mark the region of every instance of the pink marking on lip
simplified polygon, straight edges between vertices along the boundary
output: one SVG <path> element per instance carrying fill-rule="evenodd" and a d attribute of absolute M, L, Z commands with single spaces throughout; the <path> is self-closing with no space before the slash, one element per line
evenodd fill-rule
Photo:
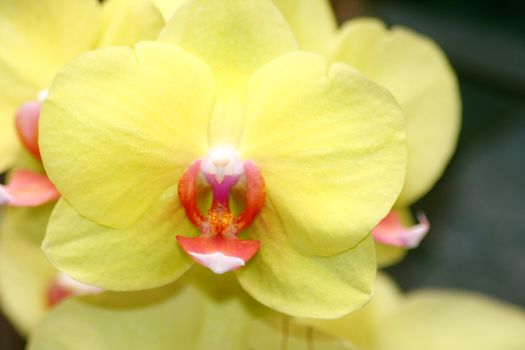
<path fill-rule="evenodd" d="M 42 103 L 35 101 L 25 103 L 20 107 L 16 115 L 15 125 L 20 141 L 29 152 L 36 158 L 40 160 L 41 158 L 38 142 L 38 125 Z"/>
<path fill-rule="evenodd" d="M 387 245 L 403 248 L 416 248 L 428 232 L 430 227 L 427 217 L 422 213 L 418 215 L 419 223 L 410 227 L 405 227 L 401 221 L 398 213 L 393 209 L 372 231 L 372 235 L 377 242 Z"/>
<path fill-rule="evenodd" d="M 56 188 L 46 175 L 37 173 L 27 170 L 16 170 L 12 175 L 10 181 L 7 185 L 0 185 L 0 205 L 4 205 L 4 204 L 17 207 L 32 207 L 41 205 L 51 201 L 57 200 L 60 198 L 60 194 Z"/>

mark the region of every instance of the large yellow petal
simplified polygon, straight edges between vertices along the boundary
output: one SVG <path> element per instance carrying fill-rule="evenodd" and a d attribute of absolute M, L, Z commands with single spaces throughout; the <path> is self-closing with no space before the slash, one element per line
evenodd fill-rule
<path fill-rule="evenodd" d="M 2 228 L 0 239 L 0 298 L 3 311 L 21 334 L 26 335 L 39 323 L 47 311 L 47 290 L 57 271 L 47 261 L 39 246 L 19 236 L 15 232 Z"/>
<path fill-rule="evenodd" d="M 304 50 L 322 53 L 326 52 L 328 43 L 336 31 L 337 25 L 335 15 L 332 10 L 329 0 L 271 0 L 279 9 L 289 24 L 298 42 L 300 48 Z"/>
<path fill-rule="evenodd" d="M 198 235 L 197 231 L 186 218 L 185 213 L 176 196 L 176 186 L 166 192 L 156 205 L 135 224 L 125 229 L 114 229 L 96 224 L 82 217 L 63 200 L 59 201 L 51 216 L 43 246 L 46 256 L 56 267 L 67 275 L 85 284 L 118 291 L 136 290 L 152 288 L 167 284 L 182 275 L 191 265 L 191 260 L 178 245 L 175 238 L 178 233 L 187 236 Z"/>
<path fill-rule="evenodd" d="M 306 254 L 323 255 L 337 254 L 356 246 L 388 212 L 398 195 L 403 183 L 406 166 L 406 150 L 402 113 L 394 98 L 385 90 L 344 64 L 336 64 L 328 67 L 321 56 L 308 53 L 292 53 L 275 60 L 257 71 L 250 82 L 246 116 L 240 148 L 242 158 L 254 160 L 259 166 L 266 182 L 268 200 L 274 204 L 283 226 L 282 231 L 294 246 Z"/>
<path fill-rule="evenodd" d="M 136 221 L 167 188 L 177 183 L 184 169 L 194 160 L 206 154 L 208 120 L 213 98 L 213 81 L 208 67 L 195 57 L 170 44 L 154 42 L 145 42 L 138 45 L 135 50 L 122 47 L 97 50 L 80 56 L 62 69 L 55 80 L 43 107 L 40 123 L 40 145 L 44 164 L 49 176 L 66 199 L 80 214 L 101 224 L 116 227 L 126 227 Z"/>
<path fill-rule="evenodd" d="M 224 276 L 218 277 L 202 276 L 204 283 L 191 272 L 191 277 L 185 278 L 183 282 L 160 289 L 137 293 L 106 293 L 96 296 L 76 298 L 67 301 L 51 312 L 32 336 L 29 343 L 29 350 L 164 350 L 169 349 L 192 350 L 268 350 L 284 348 L 291 350 L 308 350 L 314 348 L 320 350 L 339 350 L 348 349 L 341 340 L 330 338 L 317 331 L 314 336 L 311 329 L 286 320 L 284 316 L 266 310 L 242 293 L 235 281 Z"/>
<path fill-rule="evenodd" d="M 253 72 L 262 65 L 284 53 L 294 50 L 297 44 L 287 24 L 275 6 L 268 0 L 188 0 L 183 6 L 178 9 L 167 25 L 160 39 L 177 44 L 198 56 L 211 66 L 220 85 L 236 86 L 243 85 Z"/>
<path fill-rule="evenodd" d="M 383 323 L 378 327 L 377 335 L 377 350 L 493 350 L 497 349 L 514 350 L 525 349 L 525 311 L 518 308 L 481 295 L 463 292 L 426 290 L 410 294 L 401 308 L 391 315 L 385 318 Z"/>
<path fill-rule="evenodd" d="M 372 79 L 390 90 L 402 106 L 406 116 L 406 128 L 409 151 L 408 169 L 404 187 L 397 204 L 401 206 L 408 206 L 427 192 L 435 183 L 441 175 L 455 148 L 460 124 L 460 98 L 455 75 L 442 50 L 429 38 L 401 27 L 395 27 L 389 31 L 380 20 L 368 19 L 358 19 L 347 23 L 333 43 L 331 56 L 332 60 L 348 62 Z"/>
<path fill-rule="evenodd" d="M 106 0 L 103 4 L 103 21 L 101 30 L 102 36 L 98 39 L 97 47 L 105 47 L 115 45 L 132 46 L 140 41 L 149 40 L 155 40 L 158 36 L 164 24 L 163 16 L 151 0 Z"/>
<path fill-rule="evenodd" d="M 268 201 L 254 224 L 252 231 L 248 234 L 249 238 L 258 240 L 262 243 L 259 252 L 248 264 L 237 272 L 240 283 L 253 297 L 270 308 L 298 317 L 337 318 L 365 304 L 371 296 L 376 272 L 375 256 L 372 238 L 368 237 L 354 248 L 341 254 L 329 257 L 310 256 L 301 254 L 290 245 L 284 234 L 284 223 L 278 215 L 272 201 Z"/>

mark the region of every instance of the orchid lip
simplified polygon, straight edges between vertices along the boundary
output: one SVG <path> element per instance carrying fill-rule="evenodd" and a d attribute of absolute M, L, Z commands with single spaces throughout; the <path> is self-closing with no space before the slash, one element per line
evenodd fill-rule
<path fill-rule="evenodd" d="M 372 230 L 372 235 L 377 242 L 383 244 L 403 248 L 416 248 L 429 231 L 430 225 L 426 216 L 422 213 L 418 214 L 419 223 L 410 227 L 404 226 L 398 214 L 394 209 Z"/>
<path fill-rule="evenodd" d="M 184 173 L 179 183 L 179 196 L 189 220 L 199 229 L 201 236 L 193 237 L 177 236 L 178 243 L 192 259 L 216 273 L 220 274 L 240 268 L 257 253 L 260 245 L 259 241 L 241 240 L 236 237 L 253 222 L 264 204 L 265 194 L 264 180 L 259 169 L 253 161 L 241 161 L 235 151 L 227 148 L 215 148 L 207 157 L 193 162 Z M 199 182 L 210 188 L 213 195 L 212 204 L 206 215 L 202 214 L 197 206 L 198 186 Z M 244 210 L 236 217 L 230 209 L 229 203 L 232 189 L 244 186 L 245 206 Z"/>

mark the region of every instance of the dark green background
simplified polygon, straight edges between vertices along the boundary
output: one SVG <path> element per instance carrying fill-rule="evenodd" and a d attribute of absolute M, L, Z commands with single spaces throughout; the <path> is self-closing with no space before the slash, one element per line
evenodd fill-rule
<path fill-rule="evenodd" d="M 458 288 L 484 292 L 513 303 L 525 306 L 525 127 L 525 8 L 520 1 L 386 1 L 369 1 L 335 0 L 335 5 L 340 20 L 361 15 L 370 15 L 382 18 L 389 24 L 405 25 L 433 37 L 446 51 L 459 75 L 463 104 L 463 126 L 457 152 L 444 176 L 434 189 L 414 207 L 425 211 L 431 222 L 431 232 L 418 249 L 411 252 L 402 263 L 387 270 L 407 290 L 420 287 L 437 287 Z M 23 341 L 4 320 L 0 318 L 0 349 L 10 350 L 23 349 Z"/>

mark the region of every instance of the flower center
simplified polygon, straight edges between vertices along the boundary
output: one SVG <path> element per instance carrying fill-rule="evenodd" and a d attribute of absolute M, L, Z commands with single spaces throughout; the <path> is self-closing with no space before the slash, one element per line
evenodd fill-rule
<path fill-rule="evenodd" d="M 186 170 L 179 183 L 179 196 L 188 218 L 197 227 L 201 234 L 199 237 L 176 236 L 181 246 L 195 261 L 219 274 L 237 269 L 242 266 L 257 253 L 260 245 L 259 241 L 237 239 L 238 235 L 251 224 L 264 205 L 265 195 L 265 186 L 260 170 L 253 161 L 241 161 L 234 150 L 226 148 L 216 148 L 207 157 L 194 161 Z M 235 188 L 244 196 L 244 210 L 236 217 L 230 208 L 230 195 Z M 200 211 L 197 203 L 199 195 L 206 188 L 211 188 L 213 197 L 211 207 L 204 216 Z"/>

